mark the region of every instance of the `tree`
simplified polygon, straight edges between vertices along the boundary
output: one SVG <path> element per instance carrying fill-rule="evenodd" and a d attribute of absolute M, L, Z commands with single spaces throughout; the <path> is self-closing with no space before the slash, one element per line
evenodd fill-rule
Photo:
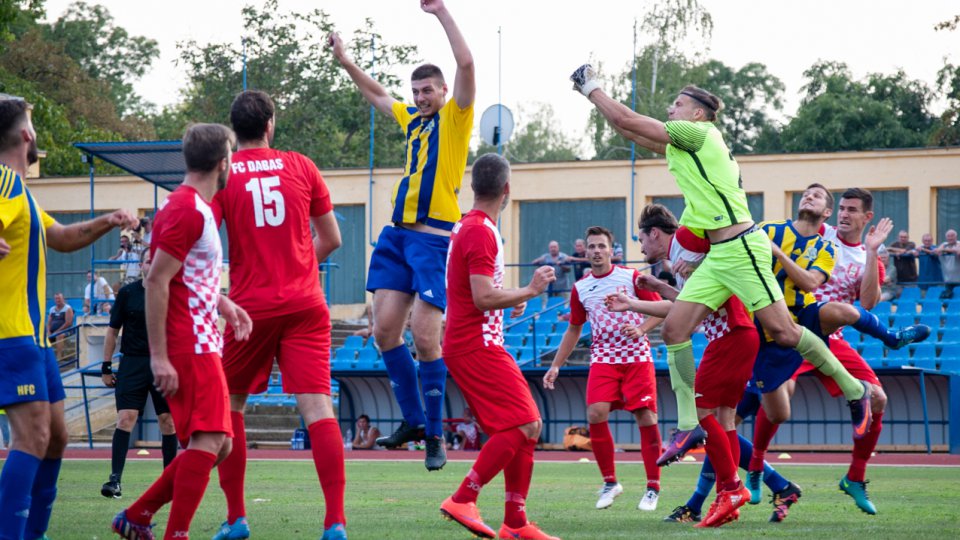
<path fill-rule="evenodd" d="M 242 9 L 247 59 L 248 86 L 269 93 L 277 105 L 276 146 L 298 151 L 312 158 L 322 167 L 355 167 L 368 165 L 369 106 L 326 48 L 326 35 L 335 28 L 328 15 L 319 9 L 304 13 L 284 13 L 275 0 L 269 0 L 261 9 L 249 6 Z M 153 120 L 159 135 L 165 138 L 180 138 L 185 119 L 196 121 L 227 122 L 231 102 L 242 87 L 242 44 L 219 43 L 202 47 L 192 41 L 180 45 L 180 56 L 188 71 L 189 82 L 181 104 L 166 109 Z M 416 48 L 408 45 L 385 45 L 368 18 L 364 28 L 353 33 L 352 54 L 360 67 L 369 72 L 372 66 L 370 49 L 371 39 L 376 43 L 376 79 L 399 100 L 400 79 L 389 70 L 393 66 L 409 65 L 415 61 Z M 393 120 L 377 115 L 375 129 L 375 164 L 382 166 L 397 166 L 403 163 L 403 134 Z"/>
<path fill-rule="evenodd" d="M 783 130 L 782 141 L 784 150 L 798 152 L 857 150 L 876 148 L 902 148 L 925 145 L 934 119 L 927 109 L 933 94 L 923 82 L 909 79 L 901 70 L 892 75 L 870 74 L 862 81 L 854 80 L 847 64 L 821 60 L 804 72 L 807 82 L 802 89 L 805 94 L 796 115 Z"/>
<path fill-rule="evenodd" d="M 51 25 L 44 28 L 48 40 L 61 43 L 66 53 L 78 63 L 91 78 L 105 82 L 109 88 L 110 96 L 120 116 L 143 111 L 145 106 L 140 97 L 133 91 L 132 82 L 142 77 L 159 55 L 159 48 L 155 40 L 140 36 L 131 36 L 125 29 L 115 25 L 113 17 L 106 8 L 100 5 L 89 5 L 81 0 L 70 5 L 64 13 Z"/>
<path fill-rule="evenodd" d="M 946 62 L 937 75 L 937 94 L 946 100 L 947 106 L 936 122 L 929 139 L 929 144 L 942 146 L 955 145 L 960 145 L 960 66 Z M 934 29 L 938 31 L 944 30 L 951 31 L 956 30 L 960 24 L 960 14 L 951 19 L 940 23 Z"/>
<path fill-rule="evenodd" d="M 521 105 L 518 111 L 518 126 L 510 140 L 503 145 L 504 154 L 513 162 L 520 163 L 562 161 L 569 161 L 577 159 L 577 144 L 564 135 L 555 120 L 556 116 L 552 107 L 544 103 L 537 103 L 531 113 Z M 481 142 L 476 153 L 478 155 L 498 151 L 496 146 Z"/>

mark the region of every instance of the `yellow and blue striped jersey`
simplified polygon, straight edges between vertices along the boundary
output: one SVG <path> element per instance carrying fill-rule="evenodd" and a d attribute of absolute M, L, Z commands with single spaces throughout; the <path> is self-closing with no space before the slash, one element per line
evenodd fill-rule
<path fill-rule="evenodd" d="M 832 243 L 817 234 L 810 236 L 803 236 L 794 228 L 792 220 L 763 222 L 761 226 L 768 235 L 772 242 L 778 245 L 784 254 L 786 254 L 802 268 L 822 272 L 828 281 L 835 266 L 835 249 Z M 816 299 L 813 293 L 804 291 L 795 285 L 778 259 L 773 258 L 773 271 L 783 291 L 786 304 L 791 311 L 795 312 L 807 305 L 815 303 Z"/>
<path fill-rule="evenodd" d="M 459 191 L 464 175 L 473 123 L 474 104 L 461 109 L 454 99 L 450 99 L 432 118 L 423 118 L 416 107 L 407 106 L 399 102 L 393 104 L 394 117 L 406 134 L 406 151 L 404 175 L 394 186 L 392 194 L 393 213 L 391 219 L 393 223 L 420 223 L 450 231 L 461 216 L 458 200 Z"/>
<path fill-rule="evenodd" d="M 0 237 L 10 245 L 10 253 L 0 261 L 0 337 L 0 347 L 12 342 L 11 338 L 31 337 L 37 345 L 48 347 L 45 328 L 46 280 L 46 229 L 55 223 L 54 219 L 42 210 L 29 192 L 23 179 L 15 171 L 0 163 Z"/>

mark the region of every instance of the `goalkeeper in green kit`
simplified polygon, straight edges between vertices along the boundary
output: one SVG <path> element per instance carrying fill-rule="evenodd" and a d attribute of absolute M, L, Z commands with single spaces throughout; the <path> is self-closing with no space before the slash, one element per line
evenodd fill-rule
<path fill-rule="evenodd" d="M 692 86 L 683 87 L 668 110 L 666 122 L 638 114 L 610 97 L 600 88 L 591 65 L 582 65 L 571 77 L 575 89 L 587 97 L 618 133 L 645 148 L 665 156 L 668 167 L 683 195 L 686 207 L 679 222 L 711 242 L 710 252 L 686 283 L 663 324 L 661 334 L 667 346 L 671 384 L 678 402 L 678 429 L 658 463 L 667 464 L 702 442 L 703 432 L 698 424 L 693 385 L 695 370 L 691 335 L 706 316 L 717 309 L 732 295 L 736 295 L 756 317 L 772 339 L 782 346 L 793 348 L 838 384 L 849 404 L 855 434 L 866 433 L 871 421 L 869 384 L 854 378 L 844 369 L 823 340 L 796 323 L 783 300 L 783 294 L 772 272 L 772 255 L 769 238 L 752 222 L 737 163 L 714 123 L 722 105 L 721 100 L 705 90 Z"/>

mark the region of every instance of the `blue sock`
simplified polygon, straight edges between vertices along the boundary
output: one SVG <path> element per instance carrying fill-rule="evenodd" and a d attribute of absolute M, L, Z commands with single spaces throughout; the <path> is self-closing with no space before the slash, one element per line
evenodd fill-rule
<path fill-rule="evenodd" d="M 713 466 L 708 457 L 706 457 L 703 463 L 700 475 L 698 479 L 697 487 L 686 504 L 693 514 L 700 514 L 704 503 L 712 491 L 715 484 L 716 475 Z"/>
<path fill-rule="evenodd" d="M 899 343 L 895 332 L 886 327 L 875 314 L 865 310 L 861 307 L 857 306 L 860 316 L 859 320 L 851 326 L 862 333 L 881 340 L 887 347 L 894 347 Z"/>
<path fill-rule="evenodd" d="M 783 490 L 788 486 L 789 482 L 783 477 L 768 463 L 764 460 L 763 479 L 764 482 L 772 492 L 776 493 Z M 753 444 L 741 435 L 739 436 L 740 450 L 740 469 L 748 470 L 749 465 L 753 450 Z"/>
<path fill-rule="evenodd" d="M 23 538 L 28 514 L 31 504 L 31 493 L 41 460 L 24 452 L 13 450 L 8 455 L 0 476 L 0 538 L 8 538 L 19 539 Z"/>
<path fill-rule="evenodd" d="M 32 500 L 24 538 L 31 539 L 37 539 L 42 538 L 47 530 L 52 512 L 53 506 L 57 493 L 57 481 L 63 459 L 43 459 L 40 464 L 35 477 L 32 493 Z"/>
<path fill-rule="evenodd" d="M 426 421 L 425 432 L 427 437 L 443 437 L 443 412 L 446 378 L 447 380 L 447 369 L 441 357 L 433 362 L 420 361 L 420 376 Z"/>
<path fill-rule="evenodd" d="M 392 349 L 383 352 L 384 363 L 397 401 L 404 419 L 411 426 L 421 426 L 426 424 L 426 420 L 421 402 L 416 367 L 409 349 L 404 344 Z"/>

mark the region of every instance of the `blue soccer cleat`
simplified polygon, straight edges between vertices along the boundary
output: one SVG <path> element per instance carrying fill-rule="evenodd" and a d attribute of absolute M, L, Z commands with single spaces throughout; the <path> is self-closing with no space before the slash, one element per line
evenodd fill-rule
<path fill-rule="evenodd" d="M 250 530 L 246 517 L 238 517 L 233 524 L 230 524 L 226 521 L 222 523 L 220 528 L 216 534 L 212 537 L 212 540 L 235 540 L 246 539 L 250 537 Z"/>
<path fill-rule="evenodd" d="M 336 523 L 324 530 L 321 540 L 347 540 L 347 536 L 344 524 Z"/>
<path fill-rule="evenodd" d="M 763 471 L 749 471 L 746 485 L 750 492 L 751 497 L 749 503 L 753 505 L 759 504 L 762 500 L 762 493 L 761 482 Z"/>
<path fill-rule="evenodd" d="M 126 514 L 126 510 L 122 510 L 114 518 L 112 522 L 112 530 L 126 540 L 156 540 L 152 530 L 153 525 L 142 525 L 129 521 Z"/>
<path fill-rule="evenodd" d="M 903 328 L 896 332 L 897 343 L 892 349 L 899 349 L 909 344 L 921 342 L 928 338 L 931 334 L 931 328 L 923 323 Z"/>

